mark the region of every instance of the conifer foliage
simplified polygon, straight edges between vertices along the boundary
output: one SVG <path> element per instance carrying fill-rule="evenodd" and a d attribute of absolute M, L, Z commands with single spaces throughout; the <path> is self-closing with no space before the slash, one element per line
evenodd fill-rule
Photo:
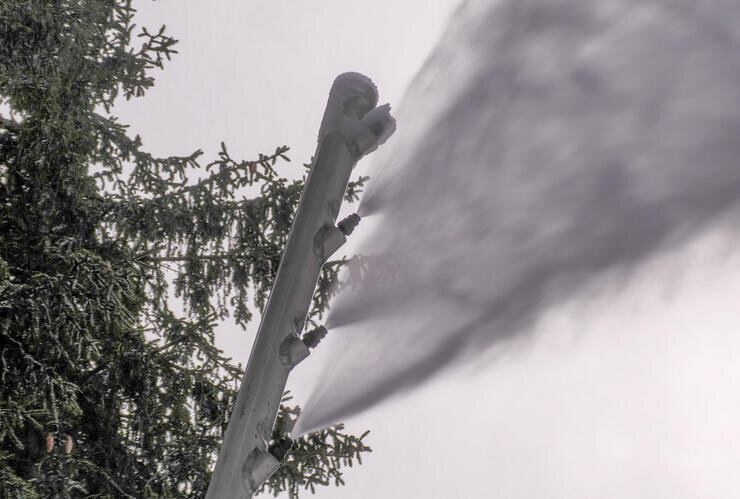
<path fill-rule="evenodd" d="M 174 55 L 176 41 L 162 30 L 147 30 L 133 25 L 134 7 L 127 0 L 5 0 L 0 3 L 0 313 L 0 497 L 200 497 L 204 494 L 243 370 L 214 347 L 214 327 L 229 317 L 243 328 L 267 302 L 304 180 L 290 181 L 277 172 L 287 161 L 285 146 L 249 162 L 232 158 L 224 144 L 212 163 L 201 162 L 202 152 L 163 158 L 150 155 L 113 115 L 116 98 L 139 98 L 155 83 L 151 73 Z M 358 460 L 369 448 L 357 437 L 343 433 L 341 426 L 299 440 L 264 490 L 297 492 L 331 482 L 342 483 L 341 468 Z M 319 320 L 342 260 L 325 266 L 309 319 Z M 282 406 L 276 431 L 296 416 L 297 408 Z M 346 200 L 355 200 L 364 178 L 350 184 Z"/>

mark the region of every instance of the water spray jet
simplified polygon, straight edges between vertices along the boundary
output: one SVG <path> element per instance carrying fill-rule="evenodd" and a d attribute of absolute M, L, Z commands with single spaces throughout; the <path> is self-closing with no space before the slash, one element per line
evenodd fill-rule
<path fill-rule="evenodd" d="M 357 213 L 379 217 L 356 251 L 366 255 L 378 254 L 391 269 L 369 269 L 359 286 L 345 286 L 332 301 L 326 327 L 346 327 L 333 345 L 348 362 L 328 365 L 304 406 L 303 427 L 342 421 L 395 394 L 423 383 L 445 368 L 470 362 L 515 337 L 524 337 L 550 309 L 609 283 L 610 276 L 627 276 L 667 250 L 672 252 L 710 228 L 735 230 L 740 214 L 740 117 L 740 66 L 737 55 L 739 3 L 720 0 L 625 1 L 597 0 L 586 2 L 501 0 L 494 2 L 466 2 L 404 96 L 402 136 L 376 156 L 377 170 L 371 177 Z M 393 260 L 399 255 L 409 257 L 398 266 Z"/>

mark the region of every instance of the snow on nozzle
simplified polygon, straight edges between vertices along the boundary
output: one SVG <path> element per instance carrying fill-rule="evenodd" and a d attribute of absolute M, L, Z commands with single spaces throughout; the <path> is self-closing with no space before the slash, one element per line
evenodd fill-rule
<path fill-rule="evenodd" d="M 352 233 L 359 223 L 361 219 L 357 213 L 353 213 L 342 220 L 337 225 L 341 232 L 346 236 L 348 236 Z"/>
<path fill-rule="evenodd" d="M 305 345 L 310 348 L 315 348 L 320 342 L 328 333 L 326 328 L 322 325 L 304 334 L 302 339 Z"/>

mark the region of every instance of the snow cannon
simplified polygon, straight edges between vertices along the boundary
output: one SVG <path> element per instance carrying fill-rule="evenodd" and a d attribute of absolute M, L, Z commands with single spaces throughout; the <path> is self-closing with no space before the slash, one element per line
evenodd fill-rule
<path fill-rule="evenodd" d="M 285 454 L 287 443 L 267 445 L 271 437 L 289 373 L 300 362 L 309 356 L 310 352 L 326 334 L 326 328 L 320 327 L 301 336 L 321 269 L 329 257 L 341 247 L 360 221 L 360 216 L 353 214 L 337 223 L 337 219 L 352 171 L 359 159 L 375 150 L 388 139 L 397 127 L 388 105 L 377 106 L 379 92 L 370 79 L 358 73 L 344 73 L 336 78 L 331 88 L 320 127 L 317 147 L 276 276 L 273 288 L 260 324 L 207 493 L 206 499 L 248 499 L 279 466 L 279 458 Z"/>

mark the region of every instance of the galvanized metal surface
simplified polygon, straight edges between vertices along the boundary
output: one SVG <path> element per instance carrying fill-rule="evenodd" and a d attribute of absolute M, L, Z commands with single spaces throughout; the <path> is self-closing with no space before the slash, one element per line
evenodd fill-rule
<path fill-rule="evenodd" d="M 387 106 L 376 107 L 377 91 L 370 80 L 356 73 L 346 73 L 337 77 L 332 87 L 323 120 L 316 154 L 299 204 L 273 289 L 261 322 L 206 497 L 210 499 L 248 498 L 276 468 L 263 454 L 267 447 L 290 369 L 308 355 L 308 348 L 298 338 L 302 330 L 322 265 L 347 239 L 335 223 L 352 169 L 360 157 L 375 149 L 394 132 L 395 124 Z"/>

